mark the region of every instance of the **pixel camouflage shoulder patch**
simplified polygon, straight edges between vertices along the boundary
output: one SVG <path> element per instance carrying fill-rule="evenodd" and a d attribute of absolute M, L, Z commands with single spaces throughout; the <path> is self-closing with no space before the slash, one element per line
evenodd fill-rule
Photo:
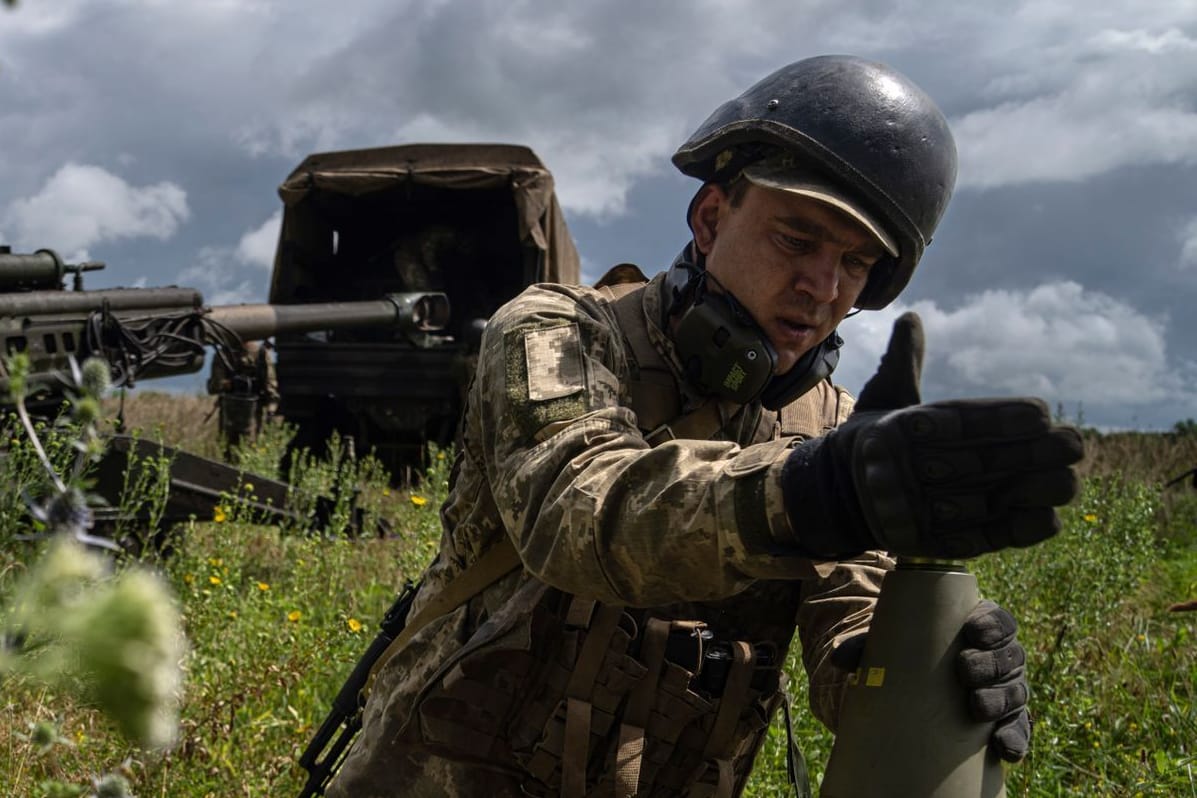
<path fill-rule="evenodd" d="M 587 373 L 582 351 L 581 335 L 577 323 L 531 330 L 523 329 L 508 330 L 504 336 L 506 368 L 507 419 L 515 424 L 522 436 L 531 439 L 541 430 L 552 423 L 573 418 L 588 410 Z"/>
<path fill-rule="evenodd" d="M 528 397 L 529 401 L 543 401 L 565 397 L 585 390 L 585 378 L 578 325 L 569 325 L 530 331 L 524 337 Z"/>

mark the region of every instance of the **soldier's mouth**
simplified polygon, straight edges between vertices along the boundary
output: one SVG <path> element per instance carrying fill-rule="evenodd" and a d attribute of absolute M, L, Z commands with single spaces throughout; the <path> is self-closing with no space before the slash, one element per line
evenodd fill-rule
<path fill-rule="evenodd" d="M 780 332 L 780 336 L 783 340 L 795 342 L 800 342 L 815 335 L 818 328 L 814 325 L 787 319 L 778 319 L 775 328 Z"/>

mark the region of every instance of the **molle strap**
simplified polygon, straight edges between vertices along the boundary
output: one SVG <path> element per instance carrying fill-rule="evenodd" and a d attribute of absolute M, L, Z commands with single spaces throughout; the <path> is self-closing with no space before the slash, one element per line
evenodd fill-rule
<path fill-rule="evenodd" d="M 620 733 L 616 758 L 615 793 L 616 798 L 632 798 L 638 794 L 641 767 L 645 746 L 645 737 L 651 710 L 655 702 L 658 683 L 665 656 L 666 647 L 672 625 L 669 621 L 653 618 L 647 621 L 642 646 L 642 659 L 647 671 L 630 694 Z"/>
<path fill-rule="evenodd" d="M 586 769 L 591 721 L 591 707 L 590 702 L 571 697 L 567 699 L 567 706 L 562 754 L 561 793 L 562 798 L 586 795 Z"/>
<path fill-rule="evenodd" d="M 704 758 L 715 763 L 718 769 L 718 785 L 711 798 L 731 798 L 734 787 L 734 772 L 733 763 L 734 755 L 733 738 L 738 720 L 747 707 L 755 657 L 753 647 L 745 641 L 736 641 L 731 644 L 733 659 L 715 721 L 703 753 Z"/>
<path fill-rule="evenodd" d="M 600 604 L 593 613 L 592 622 L 588 630 L 576 663 L 567 685 L 567 695 L 576 698 L 589 699 L 595 681 L 623 611 L 618 608 Z"/>
<path fill-rule="evenodd" d="M 599 605 L 574 597 L 566 617 L 590 615 L 591 623 L 566 688 L 566 705 L 565 734 L 562 746 L 561 775 L 561 798 L 572 798 L 585 795 L 586 772 L 589 755 L 589 739 L 591 724 L 591 708 L 590 699 L 596 679 L 623 611 L 619 608 Z"/>
<path fill-rule="evenodd" d="M 566 625 L 577 629 L 589 628 L 596 605 L 595 601 L 581 599 L 575 595 L 571 600 L 565 618 Z"/>

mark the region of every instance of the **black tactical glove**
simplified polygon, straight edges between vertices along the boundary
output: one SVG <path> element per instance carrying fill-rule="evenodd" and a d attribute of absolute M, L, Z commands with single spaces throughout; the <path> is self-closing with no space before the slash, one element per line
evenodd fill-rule
<path fill-rule="evenodd" d="M 1072 467 L 1083 455 L 1083 443 L 1076 428 L 1052 423 L 1046 403 L 1034 398 L 958 400 L 921 404 L 919 387 L 924 347 L 921 319 L 912 312 L 899 317 L 877 372 L 864 387 L 852 415 L 841 427 L 796 447 L 782 469 L 782 490 L 797 546 L 812 556 L 835 559 L 877 547 L 897 555 L 959 559 L 1012 546 L 1028 546 L 1055 535 L 1060 528 L 1054 507 L 1068 503 L 1077 493 L 1077 479 Z"/>
<path fill-rule="evenodd" d="M 956 658 L 958 679 L 968 691 L 969 712 L 975 721 L 995 723 L 989 742 L 991 749 L 1006 762 L 1018 762 L 1028 753 L 1031 732 L 1027 704 L 1029 693 L 1025 672 L 1025 651 L 1016 638 L 1017 624 L 1012 615 L 992 601 L 982 600 L 969 615 L 962 628 L 963 647 Z M 849 673 L 857 670 L 863 655 L 867 632 L 860 632 L 845 639 L 831 652 L 831 664 Z"/>
<path fill-rule="evenodd" d="M 981 722 L 996 721 L 990 740 L 990 747 L 1004 760 L 1015 763 L 1025 757 L 1029 748 L 1031 731 L 1027 704 L 1029 693 L 1024 667 L 1026 659 L 1025 651 L 1017 639 L 1017 623 L 1010 613 L 990 600 L 982 600 L 970 614 L 963 627 L 964 647 L 958 655 L 957 670 L 960 680 L 970 691 L 969 706 L 973 718 Z"/>

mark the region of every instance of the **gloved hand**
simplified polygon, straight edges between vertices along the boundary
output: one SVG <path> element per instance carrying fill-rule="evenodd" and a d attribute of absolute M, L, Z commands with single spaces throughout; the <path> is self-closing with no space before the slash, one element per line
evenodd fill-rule
<path fill-rule="evenodd" d="M 996 721 L 989 745 L 1001 758 L 1010 762 L 1020 761 L 1028 753 L 1031 731 L 1027 706 L 1029 691 L 1024 668 L 1026 657 L 1025 651 L 1017 639 L 1017 623 L 1012 615 L 992 601 L 982 600 L 966 620 L 962 630 L 965 646 L 958 654 L 957 670 L 960 680 L 970 691 L 969 705 L 972 716 L 979 721 Z"/>
<path fill-rule="evenodd" d="M 1029 749 L 1031 730 L 1027 705 L 1029 690 L 1025 673 L 1025 651 L 1016 638 L 1017 623 L 1011 614 L 990 600 L 982 600 L 969 615 L 962 628 L 963 647 L 957 656 L 957 676 L 967 690 L 969 711 L 975 721 L 995 723 L 989 742 L 991 749 L 1006 762 L 1017 762 L 1025 757 Z M 831 654 L 831 662 L 836 667 L 852 673 L 859 667 L 868 633 L 860 632 L 845 639 Z"/>
<path fill-rule="evenodd" d="M 1075 427 L 1052 423 L 1046 403 L 1033 398 L 959 400 L 920 404 L 920 380 L 924 347 L 921 319 L 912 312 L 897 318 L 889 344 L 878 370 L 863 389 L 852 416 L 840 427 L 794 448 L 782 470 L 782 490 L 796 546 L 812 556 L 835 559 L 877 547 L 897 555 L 959 559 L 1012 546 L 1028 546 L 1057 534 L 1060 523 L 1053 507 L 1068 503 L 1077 493 L 1077 478 L 1071 466 L 1082 458 L 1083 443 Z"/>

